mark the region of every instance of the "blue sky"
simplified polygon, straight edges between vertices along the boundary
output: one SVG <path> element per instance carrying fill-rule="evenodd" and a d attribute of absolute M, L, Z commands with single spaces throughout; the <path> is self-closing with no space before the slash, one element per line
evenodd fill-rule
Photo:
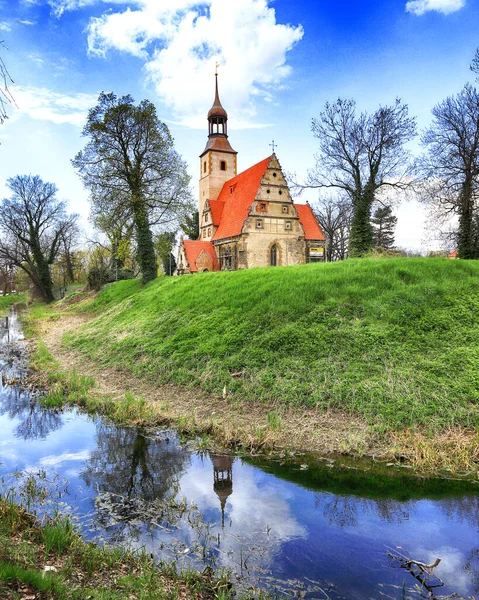
<path fill-rule="evenodd" d="M 177 148 L 187 161 L 196 198 L 199 169 L 198 157 L 206 142 L 206 114 L 213 101 L 215 62 L 220 62 L 220 96 L 229 116 L 229 133 L 232 146 L 237 150 L 240 171 L 269 155 L 273 137 L 278 145 L 276 152 L 284 168 L 302 178 L 313 165 L 316 142 L 310 131 L 311 118 L 319 114 L 326 101 L 342 97 L 354 97 L 360 109 L 372 110 L 401 96 L 417 119 L 420 130 L 428 126 L 432 107 L 473 79 L 468 67 L 479 41 L 479 0 L 394 0 L 372 1 L 316 0 L 204 0 L 21 0 L 0 0 L 0 37 L 9 49 L 1 53 L 15 82 L 12 88 L 18 107 L 9 107 L 9 120 L 0 127 L 0 198 L 8 194 L 4 180 L 17 174 L 33 173 L 59 186 L 59 193 L 86 222 L 89 210 L 87 196 L 69 161 L 86 143 L 80 134 L 88 109 L 95 104 L 99 91 L 113 91 L 118 95 L 129 93 L 138 101 L 146 97 L 155 103 L 159 115 L 171 128 Z M 424 232 L 424 213 L 413 201 L 396 208 L 399 219 L 396 242 L 409 248 L 434 247 Z M 418 140 L 410 149 L 419 153 Z M 304 197 L 314 202 L 316 192 Z"/>

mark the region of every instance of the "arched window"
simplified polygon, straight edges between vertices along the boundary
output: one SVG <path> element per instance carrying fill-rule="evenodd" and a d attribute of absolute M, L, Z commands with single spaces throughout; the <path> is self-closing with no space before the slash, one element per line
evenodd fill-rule
<path fill-rule="evenodd" d="M 270 251 L 270 266 L 276 266 L 277 264 L 277 247 L 275 243 L 271 248 Z"/>

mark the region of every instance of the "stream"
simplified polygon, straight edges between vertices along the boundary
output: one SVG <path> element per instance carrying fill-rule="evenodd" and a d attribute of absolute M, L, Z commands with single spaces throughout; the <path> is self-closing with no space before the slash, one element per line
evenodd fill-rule
<path fill-rule="evenodd" d="M 17 314 L 11 311 L 7 330 L 4 319 L 0 319 L 0 372 L 4 375 L 0 389 L 0 474 L 3 494 L 10 488 L 31 510 L 71 514 L 85 539 L 110 544 L 120 544 L 134 550 L 143 548 L 159 561 L 174 561 L 178 567 L 228 569 L 238 590 L 256 595 L 263 589 L 276 598 L 340 599 L 469 598 L 479 594 L 479 488 L 475 481 L 453 481 L 415 477 L 407 468 L 301 456 L 252 458 L 201 451 L 197 440 L 182 440 L 174 430 L 161 429 L 147 432 L 131 427 L 118 427 L 103 418 L 87 416 L 76 410 L 55 411 L 40 407 L 34 395 L 19 384 L 28 367 Z M 400 559 L 402 555 L 426 563 L 442 558 L 432 575 L 418 580 Z"/>

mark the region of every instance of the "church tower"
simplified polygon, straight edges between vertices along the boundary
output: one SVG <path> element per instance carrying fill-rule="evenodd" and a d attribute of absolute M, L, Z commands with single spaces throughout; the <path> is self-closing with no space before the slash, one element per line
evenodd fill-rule
<path fill-rule="evenodd" d="M 218 73 L 215 72 L 215 97 L 213 105 L 208 114 L 208 141 L 204 151 L 200 156 L 200 184 L 199 215 L 201 228 L 205 203 L 209 200 L 216 200 L 225 182 L 237 175 L 237 153 L 231 146 L 228 140 L 227 129 L 228 116 L 219 99 L 218 84 Z"/>

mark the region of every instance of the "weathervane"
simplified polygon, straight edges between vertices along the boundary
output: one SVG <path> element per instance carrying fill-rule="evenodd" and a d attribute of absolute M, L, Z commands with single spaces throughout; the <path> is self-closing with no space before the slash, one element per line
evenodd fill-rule
<path fill-rule="evenodd" d="M 270 145 L 272 148 L 273 154 L 275 150 L 276 146 L 277 148 L 277 143 L 276 145 L 273 138 L 271 145 L 270 143 Z"/>

